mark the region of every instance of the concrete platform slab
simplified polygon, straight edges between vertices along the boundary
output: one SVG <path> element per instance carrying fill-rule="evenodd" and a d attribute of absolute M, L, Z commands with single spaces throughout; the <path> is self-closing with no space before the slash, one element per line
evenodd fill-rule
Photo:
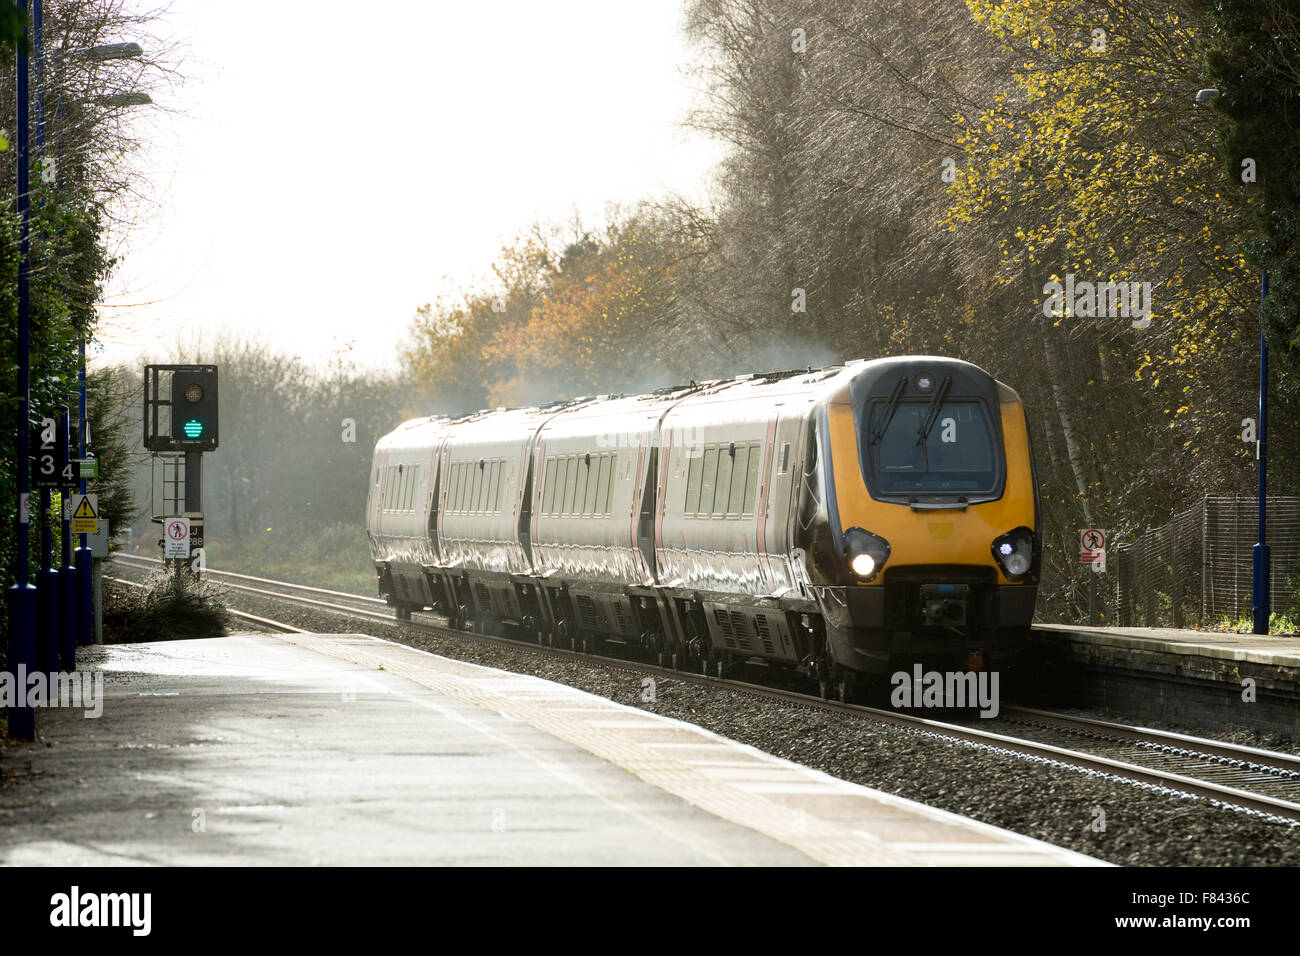
<path fill-rule="evenodd" d="M 18 774 L 0 792 L 0 861 L 9 864 L 394 864 L 797 865 L 810 863 L 912 865 L 1088 865 L 1090 858 L 830 777 L 685 724 L 542 680 L 455 661 L 363 635 L 254 635 L 220 639 L 80 649 L 80 665 L 105 674 L 103 715 L 86 720 L 80 710 L 45 708 L 37 715 L 42 742 L 8 749 L 5 768 Z"/>
<path fill-rule="evenodd" d="M 1044 654 L 1068 679 L 1051 706 L 1069 705 L 1105 710 L 1133 718 L 1210 729 L 1250 729 L 1300 740 L 1300 638 L 1153 628 L 1093 628 L 1070 625 L 1035 625 L 1034 636 Z"/>

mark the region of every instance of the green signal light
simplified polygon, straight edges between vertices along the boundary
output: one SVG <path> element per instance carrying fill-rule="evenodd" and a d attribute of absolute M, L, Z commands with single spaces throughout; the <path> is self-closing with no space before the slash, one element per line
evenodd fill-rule
<path fill-rule="evenodd" d="M 184 433 L 187 438 L 194 439 L 201 437 L 204 428 L 203 423 L 194 418 L 185 422 L 182 427 Z"/>

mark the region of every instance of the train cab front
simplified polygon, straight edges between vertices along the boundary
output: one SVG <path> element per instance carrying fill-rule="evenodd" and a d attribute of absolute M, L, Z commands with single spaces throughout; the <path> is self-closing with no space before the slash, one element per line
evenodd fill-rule
<path fill-rule="evenodd" d="M 916 357 L 872 361 L 826 408 L 820 445 L 828 477 L 826 516 L 832 532 L 824 537 L 820 561 L 836 586 L 827 619 L 827 643 L 834 662 L 854 670 L 890 672 L 920 664 L 952 670 L 981 670 L 1006 663 L 1023 648 L 1034 608 L 1041 550 L 1036 485 L 1023 406 L 1015 392 L 970 363 L 944 358 Z"/>

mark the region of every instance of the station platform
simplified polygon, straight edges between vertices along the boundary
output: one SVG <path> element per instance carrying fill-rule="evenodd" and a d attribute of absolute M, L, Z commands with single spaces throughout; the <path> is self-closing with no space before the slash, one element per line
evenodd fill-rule
<path fill-rule="evenodd" d="M 1065 686 L 1053 689 L 1069 699 L 1057 698 L 1054 703 L 1113 711 L 1138 718 L 1179 723 L 1211 729 L 1240 728 L 1275 734 L 1300 742 L 1300 638 L 1180 629 L 1146 628 L 1094 628 L 1069 625 L 1036 624 L 1033 634 L 1048 660 L 1065 674 Z"/>
<path fill-rule="evenodd" d="M 1088 857 L 828 776 L 689 725 L 545 680 L 456 661 L 364 635 L 293 634 L 80 648 L 79 667 L 104 673 L 102 716 L 92 719 L 72 708 L 44 708 L 38 714 L 39 741 L 7 748 L 4 759 L 9 781 L 0 790 L 0 861 L 7 865 L 442 864 L 479 865 L 1097 865 Z"/>

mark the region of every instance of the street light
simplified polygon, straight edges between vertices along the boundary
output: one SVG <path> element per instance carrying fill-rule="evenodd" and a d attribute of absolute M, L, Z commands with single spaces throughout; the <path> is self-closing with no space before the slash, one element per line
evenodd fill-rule
<path fill-rule="evenodd" d="M 139 44 L 132 42 L 122 42 L 75 50 L 69 52 L 80 55 L 85 59 L 96 61 L 104 61 L 131 58 L 137 58 L 143 55 L 143 50 Z"/>
<path fill-rule="evenodd" d="M 1268 352 L 1262 310 L 1269 291 L 1269 273 L 1264 270 L 1261 279 L 1260 375 L 1258 417 L 1258 443 L 1257 543 L 1253 546 L 1252 633 L 1268 635 L 1271 612 L 1270 583 L 1271 569 L 1270 550 L 1266 541 L 1267 476 L 1267 451 L 1266 438 L 1267 416 Z M 1193 101 L 1198 105 L 1209 105 L 1220 92 L 1215 88 L 1198 90 Z M 1261 181 L 1266 185 L 1266 177 Z"/>
<path fill-rule="evenodd" d="M 149 105 L 153 102 L 149 94 L 144 92 L 126 92 L 122 93 L 100 95 L 96 97 L 96 101 L 104 105 L 118 107 L 145 105 Z"/>

